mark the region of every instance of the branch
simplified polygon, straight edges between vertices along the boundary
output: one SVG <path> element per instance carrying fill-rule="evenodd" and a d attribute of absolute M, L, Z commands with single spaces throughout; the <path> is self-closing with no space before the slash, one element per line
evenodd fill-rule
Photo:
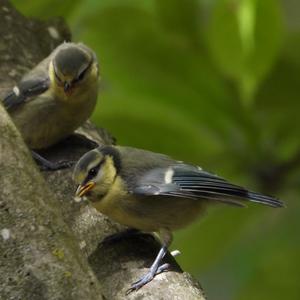
<path fill-rule="evenodd" d="M 43 172 L 43 178 L 31 159 L 29 152 L 4 110 L 0 105 L 0 174 L 2 189 L 0 196 L 1 235 L 3 240 L 0 244 L 1 265 L 0 272 L 1 289 L 0 298 L 11 299 L 124 299 L 126 290 L 147 271 L 158 251 L 159 245 L 152 237 L 136 236 L 113 243 L 100 243 L 104 238 L 124 228 L 97 212 L 86 203 L 76 203 L 73 199 L 75 188 L 71 178 L 72 170 L 62 170 L 54 172 Z M 1 0 L 0 18 L 0 98 L 20 79 L 25 72 L 46 56 L 62 41 L 70 39 L 70 33 L 61 19 L 44 22 L 28 19 L 21 15 L 6 1 Z M 153 281 L 138 291 L 130 294 L 126 299 L 204 299 L 200 285 L 188 274 L 183 272 L 169 254 L 165 261 L 171 263 L 172 271 L 158 275 Z M 93 147 L 82 135 L 88 136 L 92 140 L 102 144 L 111 144 L 114 139 L 104 130 L 98 130 L 88 123 L 78 131 L 81 135 L 74 135 L 43 153 L 52 161 L 66 159 L 77 160 L 81 155 Z"/>

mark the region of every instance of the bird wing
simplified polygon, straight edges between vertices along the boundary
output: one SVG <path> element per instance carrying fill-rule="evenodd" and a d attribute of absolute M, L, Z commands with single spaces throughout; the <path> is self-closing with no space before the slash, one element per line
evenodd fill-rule
<path fill-rule="evenodd" d="M 38 80 L 22 81 L 19 85 L 14 87 L 12 91 L 3 99 L 3 103 L 4 107 L 8 110 L 10 110 L 31 99 L 45 92 L 49 87 L 49 80 L 48 78 L 43 80 Z"/>
<path fill-rule="evenodd" d="M 11 110 L 41 94 L 48 90 L 50 84 L 50 80 L 48 74 L 49 56 L 41 62 L 33 69 L 24 76 L 21 80 L 5 97 L 2 101 L 4 106 L 7 110 Z"/>
<path fill-rule="evenodd" d="M 197 199 L 212 200 L 240 206 L 246 206 L 242 201 L 247 200 L 275 207 L 279 207 L 283 206 L 282 202 L 272 197 L 253 192 L 237 185 L 232 184 L 220 177 L 204 171 L 198 167 L 180 163 L 172 166 L 161 168 L 156 168 L 145 172 L 140 178 L 132 191 L 134 194 L 145 195 L 158 195 L 179 197 Z"/>

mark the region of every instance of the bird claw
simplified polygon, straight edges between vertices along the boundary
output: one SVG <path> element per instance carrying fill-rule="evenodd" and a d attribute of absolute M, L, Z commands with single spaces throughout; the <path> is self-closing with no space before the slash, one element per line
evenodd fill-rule
<path fill-rule="evenodd" d="M 165 272 L 169 270 L 171 266 L 169 263 L 164 263 L 166 264 L 161 265 L 157 270 L 155 274 L 155 275 Z"/>
<path fill-rule="evenodd" d="M 170 266 L 170 264 L 169 263 L 165 263 L 158 268 L 155 273 L 152 271 L 151 270 L 141 278 L 137 281 L 132 284 L 130 288 L 126 291 L 126 295 L 130 294 L 131 292 L 139 290 L 142 287 L 153 280 L 154 277 L 159 274 L 169 270 Z"/>
<path fill-rule="evenodd" d="M 31 151 L 33 157 L 38 164 L 40 168 L 41 171 L 55 171 L 61 169 L 69 168 L 73 166 L 76 162 L 77 161 L 69 161 L 63 160 L 56 162 L 52 162 L 45 158 L 41 155 L 34 151 Z"/>
<path fill-rule="evenodd" d="M 153 281 L 152 280 L 156 274 L 156 273 L 154 274 L 150 271 L 140 279 L 132 284 L 130 288 L 126 291 L 126 295 L 130 294 L 131 292 L 139 290 L 142 287 L 151 281 Z"/>

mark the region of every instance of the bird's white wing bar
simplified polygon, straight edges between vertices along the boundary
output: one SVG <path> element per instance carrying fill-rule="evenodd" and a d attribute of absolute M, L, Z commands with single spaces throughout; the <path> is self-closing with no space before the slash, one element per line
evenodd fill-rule
<path fill-rule="evenodd" d="M 174 174 L 174 171 L 172 167 L 170 167 L 170 169 L 169 167 L 165 173 L 164 179 L 165 183 L 165 184 L 169 184 L 172 183 L 172 178 Z"/>

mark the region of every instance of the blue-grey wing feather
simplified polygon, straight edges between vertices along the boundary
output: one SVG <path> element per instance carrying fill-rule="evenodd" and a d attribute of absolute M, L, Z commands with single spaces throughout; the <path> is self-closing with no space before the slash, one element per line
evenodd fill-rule
<path fill-rule="evenodd" d="M 47 77 L 46 79 L 40 80 L 31 80 L 23 81 L 17 86 L 15 86 L 18 90 L 17 94 L 14 90 L 10 92 L 9 93 L 3 100 L 3 104 L 6 109 L 9 110 L 13 109 L 17 107 L 32 98 L 42 94 L 43 93 L 48 90 L 49 86 L 49 80 Z"/>
<path fill-rule="evenodd" d="M 50 82 L 49 78 L 48 73 L 49 62 L 53 54 L 46 58 L 42 61 L 33 69 L 26 73 L 21 80 L 7 95 L 2 101 L 5 108 L 8 110 L 14 109 L 25 102 L 30 100 L 43 93 L 49 88 Z"/>
<path fill-rule="evenodd" d="M 280 201 L 272 197 L 253 192 L 234 184 L 232 184 L 222 178 L 210 173 L 204 171 L 197 167 L 180 163 L 163 168 L 158 168 L 146 171 L 138 181 L 132 193 L 148 195 L 157 195 L 183 197 L 187 198 L 211 200 L 240 206 L 244 206 L 244 200 L 247 200 L 275 207 L 279 207 L 283 205 Z M 166 173 L 171 171 L 171 179 L 166 180 Z"/>

